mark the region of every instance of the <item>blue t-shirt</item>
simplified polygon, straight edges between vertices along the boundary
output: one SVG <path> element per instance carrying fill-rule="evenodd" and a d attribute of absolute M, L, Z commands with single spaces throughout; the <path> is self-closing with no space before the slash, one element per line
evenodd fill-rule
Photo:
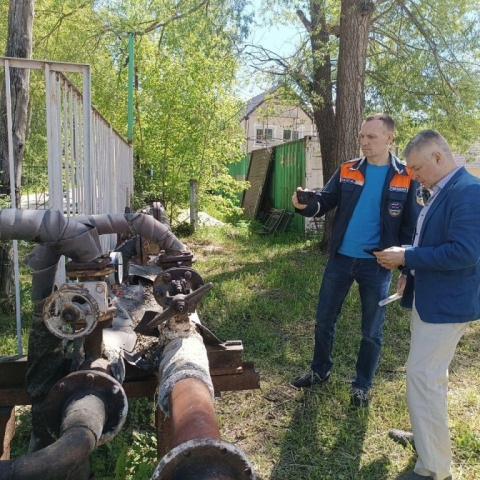
<path fill-rule="evenodd" d="M 390 164 L 378 166 L 367 163 L 364 186 L 357 204 L 348 225 L 338 252 L 349 257 L 360 258 L 372 258 L 370 254 L 365 253 L 362 249 L 378 247 L 380 239 L 380 220 L 381 198 L 383 187 Z"/>

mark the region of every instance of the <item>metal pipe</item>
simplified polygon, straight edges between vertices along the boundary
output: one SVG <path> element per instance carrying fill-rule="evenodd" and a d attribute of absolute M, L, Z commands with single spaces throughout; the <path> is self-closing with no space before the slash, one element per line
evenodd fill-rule
<path fill-rule="evenodd" d="M 152 480 L 241 480 L 254 480 L 255 476 L 250 461 L 242 451 L 234 445 L 221 440 L 220 433 L 213 406 L 213 386 L 211 382 L 205 345 L 192 320 L 180 316 L 171 318 L 159 326 L 160 343 L 164 345 L 159 371 L 161 378 L 158 399 L 159 406 L 163 412 L 170 416 L 171 450 L 163 457 L 152 476 Z"/>
<path fill-rule="evenodd" d="M 172 431 L 172 448 L 190 440 L 207 438 L 220 439 L 220 433 L 215 414 L 209 388 L 201 381 L 194 378 L 186 378 L 177 382 L 174 386 L 171 393 L 169 403 L 169 407 Z"/>
<path fill-rule="evenodd" d="M 74 398 L 69 401 L 65 409 L 64 418 L 61 429 L 61 436 L 55 443 L 41 450 L 23 456 L 16 459 L 0 462 L 0 480 L 52 480 L 64 480 L 77 472 L 85 463 L 93 451 L 102 432 L 106 418 L 106 408 L 102 399 L 92 392 L 79 398 Z"/>
<path fill-rule="evenodd" d="M 0 240 L 16 239 L 36 242 L 44 246 L 52 248 L 60 255 L 64 255 L 76 261 L 85 262 L 93 260 L 101 255 L 98 232 L 92 225 L 87 225 L 70 218 L 65 218 L 62 212 L 54 210 L 34 210 L 4 209 L 0 212 Z"/>
<path fill-rule="evenodd" d="M 101 435 L 106 416 L 104 403 L 96 395 L 89 403 L 101 401 L 101 408 L 91 407 L 68 408 L 59 440 L 50 445 L 45 426 L 40 424 L 43 419 L 42 410 L 45 397 L 54 382 L 64 375 L 61 340 L 54 338 L 46 329 L 41 316 L 44 300 L 53 292 L 54 274 L 60 258 L 63 254 L 78 262 L 90 262 L 101 255 L 98 234 L 119 233 L 131 233 L 140 235 L 153 241 L 170 253 L 181 253 L 189 251 L 167 227 L 150 216 L 141 214 L 82 216 L 74 219 L 66 218 L 58 211 L 38 211 L 7 209 L 0 211 L 0 240 L 21 239 L 39 243 L 28 257 L 27 263 L 34 271 L 32 294 L 35 304 L 35 313 L 30 337 L 29 362 L 26 381 L 28 390 L 32 397 L 32 424 L 35 432 L 41 434 L 36 438 L 46 447 L 12 461 L 0 462 L 0 480 L 28 480 L 32 479 L 57 480 L 68 478 L 84 465 Z M 91 346 L 96 355 L 99 349 L 98 339 L 94 338 Z M 99 410 L 100 414 L 92 416 L 91 412 Z M 45 373 L 44 365 L 52 365 Z M 206 375 L 209 380 L 208 363 Z M 92 367 L 96 360 L 92 358 Z M 88 423 L 90 418 L 94 425 Z M 46 381 L 37 381 L 41 378 Z"/>
<path fill-rule="evenodd" d="M 160 248 L 173 253 L 178 253 L 190 251 L 171 231 L 168 225 L 163 224 L 150 215 L 138 213 L 130 213 L 126 214 L 83 215 L 75 216 L 75 221 L 94 226 L 97 230 L 99 235 L 118 233 L 139 235 L 159 245 Z"/>

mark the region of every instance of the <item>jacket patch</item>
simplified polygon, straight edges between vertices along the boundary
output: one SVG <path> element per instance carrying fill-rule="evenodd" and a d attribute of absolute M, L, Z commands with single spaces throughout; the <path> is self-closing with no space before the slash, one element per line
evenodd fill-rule
<path fill-rule="evenodd" d="M 389 204 L 388 209 L 390 216 L 394 217 L 398 217 L 402 212 L 403 208 L 402 204 L 397 202 L 393 202 Z"/>
<path fill-rule="evenodd" d="M 389 190 L 392 191 L 396 192 L 400 192 L 407 193 L 408 191 L 408 187 L 403 187 L 395 186 L 391 184 L 390 185 Z"/>

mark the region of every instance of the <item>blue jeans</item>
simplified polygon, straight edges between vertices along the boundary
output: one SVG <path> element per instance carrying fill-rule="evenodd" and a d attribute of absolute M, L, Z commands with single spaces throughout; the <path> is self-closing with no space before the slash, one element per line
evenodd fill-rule
<path fill-rule="evenodd" d="M 354 281 L 358 282 L 362 309 L 361 330 L 362 337 L 356 365 L 356 375 L 352 382 L 352 386 L 366 390 L 370 389 L 379 361 L 382 344 L 385 308 L 378 305 L 379 301 L 387 297 L 392 275 L 391 271 L 380 266 L 375 258 L 354 258 L 342 255 L 337 253 L 328 260 L 324 273 L 319 295 L 316 315 L 314 355 L 311 365 L 311 369 L 323 378 L 329 373 L 333 365 L 332 354 L 336 324 L 345 298 Z"/>

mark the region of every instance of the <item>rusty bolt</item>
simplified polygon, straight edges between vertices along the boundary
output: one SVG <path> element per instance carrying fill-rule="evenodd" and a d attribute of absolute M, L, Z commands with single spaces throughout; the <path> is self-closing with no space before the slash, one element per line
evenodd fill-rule
<path fill-rule="evenodd" d="M 190 279 L 192 276 L 192 272 L 188 271 L 186 271 L 184 275 L 185 279 Z"/>
<path fill-rule="evenodd" d="M 92 373 L 90 373 L 86 375 L 86 382 L 88 385 L 92 385 L 94 381 L 95 377 Z"/>
<path fill-rule="evenodd" d="M 112 388 L 112 392 L 113 394 L 117 394 L 118 393 L 120 389 L 118 385 L 114 385 Z"/>
<path fill-rule="evenodd" d="M 163 279 L 168 282 L 169 281 L 171 280 L 171 274 L 169 273 L 164 273 L 163 275 Z"/>

